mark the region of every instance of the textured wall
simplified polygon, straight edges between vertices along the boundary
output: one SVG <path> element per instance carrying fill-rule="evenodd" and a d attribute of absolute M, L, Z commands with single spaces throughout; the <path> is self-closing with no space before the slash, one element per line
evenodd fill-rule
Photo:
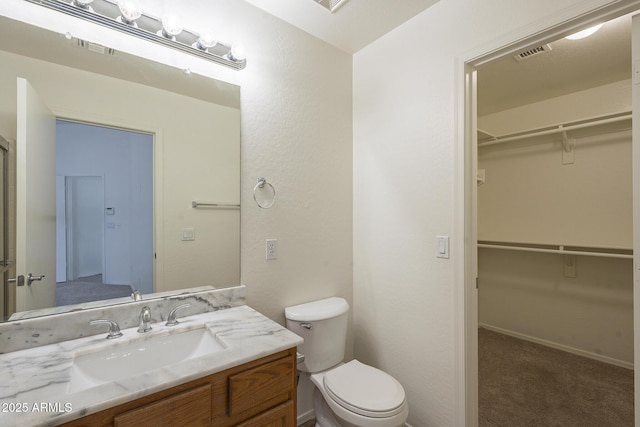
<path fill-rule="evenodd" d="M 496 48 L 521 38 L 525 27 L 532 33 L 544 29 L 543 22 L 558 22 L 569 15 L 568 7 L 582 7 L 587 3 L 569 0 L 528 2 L 460 0 L 451 0 L 438 3 L 402 26 L 383 37 L 354 56 L 354 244 L 355 356 L 393 374 L 404 386 L 408 394 L 410 408 L 409 423 L 417 427 L 457 425 L 461 409 L 455 405 L 460 392 L 455 388 L 464 374 L 455 361 L 459 355 L 455 340 L 462 326 L 456 322 L 460 315 L 456 298 L 463 283 L 454 281 L 455 274 L 464 268 L 464 260 L 456 258 L 445 260 L 435 258 L 435 235 L 452 235 L 453 254 L 465 242 L 462 235 L 453 235 L 461 211 L 454 209 L 460 195 L 455 192 L 464 171 L 456 164 L 459 154 L 456 147 L 461 136 L 457 135 L 458 111 L 456 87 L 456 58 L 485 45 Z"/>
<path fill-rule="evenodd" d="M 337 294 L 352 301 L 352 57 L 245 2 L 236 0 L 192 1 L 189 9 L 180 6 L 180 13 L 187 28 L 209 28 L 223 41 L 240 41 L 245 45 L 248 61 L 247 69 L 237 72 L 126 37 L 98 27 L 84 24 L 59 14 L 52 14 L 21 0 L 7 0 L 0 3 L 0 13 L 63 32 L 70 29 L 74 35 L 182 68 L 188 67 L 197 73 L 241 85 L 241 217 L 242 283 L 247 285 L 247 303 L 274 320 L 284 323 L 283 307 Z M 277 189 L 277 201 L 271 210 L 262 210 L 255 205 L 251 194 L 258 176 L 264 176 Z M 165 0 L 141 0 L 142 9 L 157 16 L 181 2 Z M 279 258 L 274 261 L 264 261 L 266 238 L 278 238 Z"/>

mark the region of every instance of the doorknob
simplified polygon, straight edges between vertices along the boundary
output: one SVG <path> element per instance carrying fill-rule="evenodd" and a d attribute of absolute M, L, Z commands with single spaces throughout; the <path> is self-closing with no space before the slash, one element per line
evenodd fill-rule
<path fill-rule="evenodd" d="M 31 273 L 28 273 L 27 278 L 27 285 L 29 286 L 35 281 L 41 281 L 44 277 L 45 279 L 45 275 L 41 275 L 35 276 Z M 19 286 L 24 286 L 25 278 L 23 275 L 20 275 L 15 278 L 7 279 L 7 282 L 12 283 L 16 283 L 18 287 Z"/>
<path fill-rule="evenodd" d="M 29 286 L 31 285 L 33 281 L 41 281 L 44 277 L 45 279 L 45 275 L 41 275 L 35 276 L 31 273 L 28 273 L 27 278 L 27 285 Z"/>
<path fill-rule="evenodd" d="M 13 278 L 7 279 L 7 282 L 12 283 L 16 283 L 17 286 L 24 286 L 24 276 L 22 275 L 20 275 L 15 278 Z"/>

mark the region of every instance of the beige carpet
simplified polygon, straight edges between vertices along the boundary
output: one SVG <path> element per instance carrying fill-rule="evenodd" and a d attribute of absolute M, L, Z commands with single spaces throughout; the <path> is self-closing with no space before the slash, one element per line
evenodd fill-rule
<path fill-rule="evenodd" d="M 479 334 L 479 427 L 533 427 L 540 426 L 621 427 L 634 425 L 633 371 L 507 336 L 480 328 Z"/>

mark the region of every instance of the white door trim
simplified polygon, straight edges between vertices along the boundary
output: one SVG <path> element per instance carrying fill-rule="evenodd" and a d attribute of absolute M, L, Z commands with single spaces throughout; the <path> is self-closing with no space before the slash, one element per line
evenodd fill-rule
<path fill-rule="evenodd" d="M 454 304 L 456 327 L 456 343 L 455 426 L 474 427 L 478 425 L 477 310 L 476 277 L 477 273 L 476 212 L 476 166 L 474 158 L 476 108 L 474 81 L 474 69 L 480 65 L 504 57 L 533 46 L 553 41 L 598 22 L 602 22 L 640 9 L 640 0 L 622 0 L 610 1 L 584 0 L 553 15 L 495 39 L 471 51 L 456 57 L 455 96 L 456 125 L 455 146 L 455 184 L 454 227 L 455 237 L 452 250 L 454 254 L 455 300 Z M 635 403 L 636 425 L 640 425 L 640 409 L 639 398 L 640 370 L 636 370 L 635 379 L 636 388 Z M 635 328 L 634 343 L 636 358 L 640 352 L 640 328 Z M 634 318 L 640 317 L 640 307 L 634 304 Z"/>

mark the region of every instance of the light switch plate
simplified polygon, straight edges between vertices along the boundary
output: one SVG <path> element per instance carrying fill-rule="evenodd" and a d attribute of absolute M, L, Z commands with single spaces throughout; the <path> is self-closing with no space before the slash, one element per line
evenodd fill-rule
<path fill-rule="evenodd" d="M 443 258 L 448 259 L 449 257 L 449 236 L 436 236 L 436 256 L 439 258 Z"/>
<path fill-rule="evenodd" d="M 183 228 L 182 231 L 181 240 L 184 241 L 195 241 L 195 232 L 194 228 Z"/>

